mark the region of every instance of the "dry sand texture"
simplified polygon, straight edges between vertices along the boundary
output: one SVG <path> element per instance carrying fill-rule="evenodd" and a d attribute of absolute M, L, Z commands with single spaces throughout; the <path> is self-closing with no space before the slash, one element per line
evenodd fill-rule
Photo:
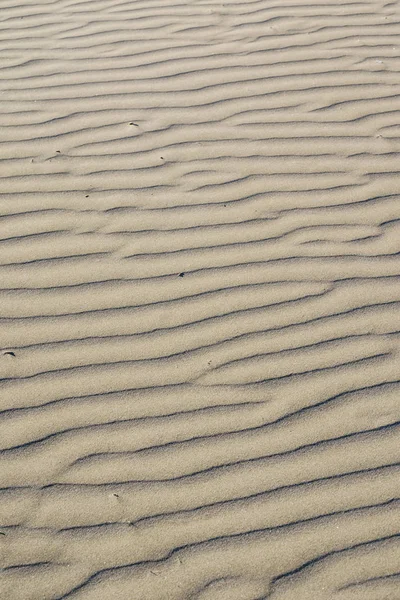
<path fill-rule="evenodd" d="M 0 344 L 0 494 L 1 600 L 400 600 L 400 358 L 400 124 L 400 1 L 230 0 L 223 4 L 210 0 L 0 0 L 1 141 Z"/>

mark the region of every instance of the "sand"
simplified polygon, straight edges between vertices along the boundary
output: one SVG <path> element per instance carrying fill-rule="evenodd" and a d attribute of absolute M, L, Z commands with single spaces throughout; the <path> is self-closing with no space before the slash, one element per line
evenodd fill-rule
<path fill-rule="evenodd" d="M 400 1 L 208 0 L 1 0 L 0 15 L 0 318 L 0 515 L 0 600 L 400 600 L 400 122 Z"/>

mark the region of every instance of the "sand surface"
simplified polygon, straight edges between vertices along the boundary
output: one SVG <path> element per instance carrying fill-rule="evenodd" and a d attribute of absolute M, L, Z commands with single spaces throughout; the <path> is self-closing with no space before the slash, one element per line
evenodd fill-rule
<path fill-rule="evenodd" d="M 0 516 L 0 600 L 400 600 L 400 1 L 250 0 L 0 0 L 0 314 Z"/>

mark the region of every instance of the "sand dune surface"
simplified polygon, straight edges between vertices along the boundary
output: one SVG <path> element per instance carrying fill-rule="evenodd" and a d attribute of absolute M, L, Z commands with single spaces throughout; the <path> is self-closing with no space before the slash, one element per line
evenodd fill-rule
<path fill-rule="evenodd" d="M 400 600 L 400 0 L 226 0 L 0 0 L 0 32 L 0 599 L 14 600 Z"/>

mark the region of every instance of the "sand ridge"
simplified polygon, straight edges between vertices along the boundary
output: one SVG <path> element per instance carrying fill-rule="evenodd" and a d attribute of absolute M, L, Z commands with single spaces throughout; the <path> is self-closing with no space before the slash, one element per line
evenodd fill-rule
<path fill-rule="evenodd" d="M 371 600 L 400 598 L 399 372 L 400 324 L 399 90 L 400 1 L 244 0 L 90 0 L 2 1 L 0 15 L 0 380 L 0 600 Z"/>

